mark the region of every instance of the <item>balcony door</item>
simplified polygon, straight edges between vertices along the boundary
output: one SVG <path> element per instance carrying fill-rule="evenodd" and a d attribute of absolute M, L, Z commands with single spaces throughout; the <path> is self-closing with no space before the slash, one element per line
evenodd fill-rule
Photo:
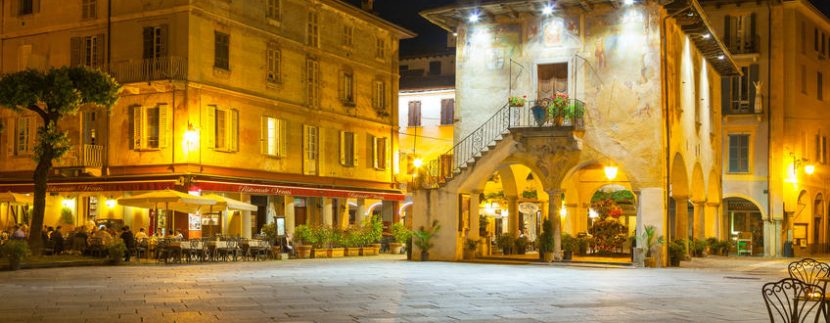
<path fill-rule="evenodd" d="M 537 99 L 545 98 L 549 98 L 559 93 L 569 94 L 569 70 L 567 61 L 559 63 L 541 64 L 537 65 Z"/>
<path fill-rule="evenodd" d="M 87 111 L 83 113 L 82 120 L 82 125 L 83 131 L 82 136 L 82 144 L 87 145 L 100 145 L 99 139 L 100 133 L 99 127 L 100 123 L 97 119 L 101 117 L 101 113 L 97 111 Z"/>

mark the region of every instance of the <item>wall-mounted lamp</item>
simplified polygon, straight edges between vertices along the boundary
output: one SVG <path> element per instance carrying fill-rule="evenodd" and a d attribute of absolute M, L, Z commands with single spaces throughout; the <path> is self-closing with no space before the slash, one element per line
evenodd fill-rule
<path fill-rule="evenodd" d="M 109 198 L 105 200 L 105 205 L 109 208 L 111 209 L 115 207 L 117 203 L 116 200 L 112 199 L 113 198 Z"/>
<path fill-rule="evenodd" d="M 182 145 L 182 150 L 186 153 L 198 147 L 200 134 L 198 130 L 194 128 L 194 126 L 190 123 L 188 123 L 188 127 L 184 134 Z"/>
<path fill-rule="evenodd" d="M 605 166 L 604 168 L 604 172 L 606 177 L 609 181 L 613 181 L 616 177 L 618 172 L 618 167 L 614 166 Z"/>
<path fill-rule="evenodd" d="M 793 161 L 790 168 L 788 172 L 789 178 L 786 180 L 789 182 L 796 183 L 798 182 L 799 170 L 803 169 L 804 173 L 808 175 L 812 175 L 815 171 L 815 167 L 812 163 L 811 165 L 806 158 L 800 158 L 796 156 L 793 152 L 790 152 L 790 157 Z"/>
<path fill-rule="evenodd" d="M 547 4 L 543 7 L 542 12 L 542 14 L 546 16 L 550 16 L 553 12 L 553 7 L 551 4 Z"/>
<path fill-rule="evenodd" d="M 480 15 L 478 11 L 474 11 L 476 12 L 473 12 L 469 15 L 468 20 L 471 23 L 475 23 L 479 21 L 480 19 Z"/>

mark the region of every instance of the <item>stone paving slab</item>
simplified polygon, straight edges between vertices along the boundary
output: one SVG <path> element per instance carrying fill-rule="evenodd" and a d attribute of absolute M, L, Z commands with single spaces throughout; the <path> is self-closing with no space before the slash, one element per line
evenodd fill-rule
<path fill-rule="evenodd" d="M 702 268 L 699 262 L 691 262 L 689 268 L 655 269 L 637 269 L 430 262 L 406 262 L 394 256 L 321 261 L 309 260 L 162 266 L 152 264 L 110 267 L 63 268 L 0 272 L 0 290 L 4 291 L 0 305 L 0 322 L 366 322 L 757 322 L 768 320 L 760 294 L 761 284 L 786 277 L 786 262 L 775 259 L 731 260 L 725 265 Z M 719 260 L 707 258 L 703 263 Z"/>

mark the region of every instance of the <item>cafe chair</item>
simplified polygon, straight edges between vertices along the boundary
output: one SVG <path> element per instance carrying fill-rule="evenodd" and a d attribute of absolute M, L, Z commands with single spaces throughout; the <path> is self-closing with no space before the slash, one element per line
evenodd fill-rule
<path fill-rule="evenodd" d="M 821 262 L 811 258 L 805 258 L 791 263 L 790 263 L 788 267 L 789 276 L 792 278 L 797 279 L 807 284 L 818 284 L 825 285 L 819 279 L 827 277 L 830 275 L 830 267 L 827 263 Z"/>
<path fill-rule="evenodd" d="M 791 278 L 786 278 L 776 282 L 771 282 L 762 286 L 762 293 L 769 316 L 770 322 L 800 323 L 826 321 L 825 313 L 822 309 L 824 302 L 824 288 L 817 285 L 805 283 L 797 279 Z"/>

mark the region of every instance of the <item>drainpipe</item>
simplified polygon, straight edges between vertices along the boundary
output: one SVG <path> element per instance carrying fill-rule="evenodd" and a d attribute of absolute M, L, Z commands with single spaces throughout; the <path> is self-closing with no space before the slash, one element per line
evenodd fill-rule
<path fill-rule="evenodd" d="M 666 57 L 667 53 L 667 20 L 675 17 L 691 9 L 691 4 L 686 10 L 682 10 L 672 15 L 667 16 L 662 19 L 662 32 L 664 33 L 661 44 L 661 55 L 663 79 L 664 84 L 663 87 L 664 109 L 664 121 L 666 144 L 665 150 L 666 156 L 665 165 L 666 173 L 666 188 L 664 192 L 665 203 L 664 210 L 667 218 L 669 215 L 670 198 L 669 191 L 671 184 L 671 173 L 670 169 L 671 165 L 671 150 L 670 117 L 668 95 L 668 88 L 666 84 L 668 78 L 667 65 L 667 61 Z M 668 227 L 663 230 L 670 230 Z"/>
<path fill-rule="evenodd" d="M 772 92 L 772 40 L 772 19 L 771 15 L 772 5 L 771 1 L 767 1 L 768 15 L 768 53 L 767 57 L 768 63 L 768 87 L 767 87 L 769 95 L 767 97 L 768 106 L 766 110 L 767 118 L 767 157 L 768 161 L 767 180 L 767 209 L 768 221 L 774 226 L 774 222 L 772 216 L 771 179 L 772 157 L 772 146 L 771 141 L 772 137 L 771 133 L 772 129 L 772 116 L 771 112 L 772 106 L 771 96 Z M 775 253 L 780 255 L 781 253 L 776 245 Z M 776 240 L 780 239 L 780 234 L 776 232 L 775 234 L 779 236 Z"/>
<path fill-rule="evenodd" d="M 104 129 L 106 141 L 104 141 L 101 176 L 108 176 L 109 147 L 110 145 L 110 113 L 109 108 L 105 114 Z M 107 46 L 106 55 L 106 71 L 111 74 L 111 64 L 112 20 L 112 0 L 107 0 L 107 25 L 106 42 Z"/>

